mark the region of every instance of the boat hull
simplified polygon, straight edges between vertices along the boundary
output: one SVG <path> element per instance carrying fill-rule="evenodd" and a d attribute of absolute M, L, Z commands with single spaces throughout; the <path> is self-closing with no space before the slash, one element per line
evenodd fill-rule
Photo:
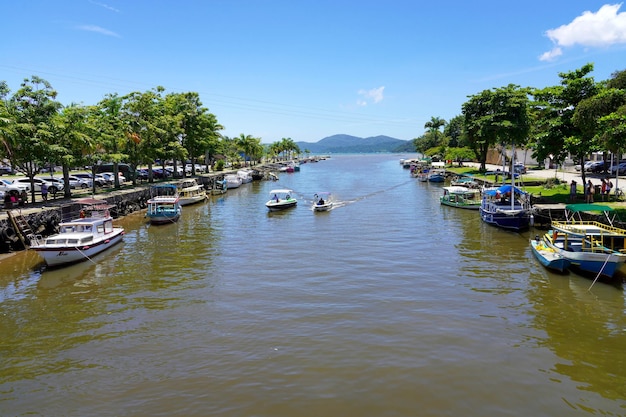
<path fill-rule="evenodd" d="M 316 204 L 313 206 L 313 210 L 316 212 L 322 212 L 331 210 L 333 206 L 333 205 L 332 201 L 331 203 L 323 204 Z"/>
<path fill-rule="evenodd" d="M 192 197 L 181 197 L 179 201 L 180 205 L 183 206 L 194 204 L 201 202 L 206 200 L 206 193 L 205 193 L 201 195 L 196 195 Z"/>
<path fill-rule="evenodd" d="M 157 225 L 173 223 L 178 221 L 181 215 L 181 211 L 177 210 L 176 212 L 168 213 L 158 213 L 148 214 L 147 216 L 151 224 Z"/>
<path fill-rule="evenodd" d="M 571 261 L 555 251 L 555 250 L 546 245 L 542 240 L 532 239 L 530 241 L 531 248 L 534 255 L 543 266 L 548 269 L 560 272 L 564 272 L 571 266 Z"/>
<path fill-rule="evenodd" d="M 52 267 L 66 265 L 84 261 L 114 246 L 123 240 L 124 230 L 120 228 L 115 228 L 113 232 L 104 239 L 94 243 L 80 247 L 72 246 L 74 247 L 66 246 L 64 247 L 43 245 L 32 248 L 43 258 L 47 265 Z"/>
<path fill-rule="evenodd" d="M 570 267 L 584 273 L 592 274 L 598 276 L 602 276 L 608 279 L 612 279 L 615 274 L 626 262 L 626 254 L 615 252 L 606 252 L 602 251 L 598 252 L 577 250 L 569 250 L 563 247 L 563 242 L 557 240 L 556 243 L 550 236 L 550 232 L 544 238 L 545 244 L 566 259 L 570 261 Z"/>
<path fill-rule="evenodd" d="M 501 228 L 514 231 L 522 231 L 528 229 L 530 225 L 530 212 L 525 210 L 515 211 L 517 210 L 509 211 L 504 210 L 495 212 L 486 210 L 482 207 L 480 207 L 480 214 L 483 221 L 488 224 Z"/>
<path fill-rule="evenodd" d="M 284 210 L 295 207 L 297 204 L 297 202 L 282 202 L 268 201 L 270 202 L 266 203 L 266 207 L 271 211 L 279 211 Z"/>

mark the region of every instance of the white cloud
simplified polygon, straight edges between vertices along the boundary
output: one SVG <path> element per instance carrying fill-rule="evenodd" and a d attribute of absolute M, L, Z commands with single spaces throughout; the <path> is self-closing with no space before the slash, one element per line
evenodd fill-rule
<path fill-rule="evenodd" d="M 377 88 L 368 90 L 361 89 L 358 92 L 359 95 L 363 96 L 363 99 L 357 101 L 358 106 L 366 106 L 369 102 L 378 103 L 383 100 L 384 86 L 382 86 Z"/>
<path fill-rule="evenodd" d="M 78 26 L 78 29 L 86 31 L 89 31 L 99 33 L 107 36 L 120 37 L 120 35 L 114 32 L 95 25 L 80 25 L 82 26 Z"/>
<path fill-rule="evenodd" d="M 553 50 L 542 54 L 539 59 L 545 61 L 553 59 L 563 53 L 560 47 L 568 47 L 579 45 L 586 47 L 607 47 L 616 44 L 626 43 L 626 12 L 617 13 L 623 3 L 610 5 L 608 4 L 604 5 L 595 13 L 588 11 L 584 12 L 570 23 L 547 31 L 546 35 L 556 46 Z"/>
<path fill-rule="evenodd" d="M 104 8 L 109 10 L 115 12 L 119 13 L 119 10 L 107 4 L 103 3 L 96 2 L 94 1 L 90 1 L 90 3 Z"/>
<path fill-rule="evenodd" d="M 559 47 L 554 47 L 553 49 L 549 51 L 544 53 L 539 57 L 540 61 L 551 61 L 562 54 L 562 49 Z"/>

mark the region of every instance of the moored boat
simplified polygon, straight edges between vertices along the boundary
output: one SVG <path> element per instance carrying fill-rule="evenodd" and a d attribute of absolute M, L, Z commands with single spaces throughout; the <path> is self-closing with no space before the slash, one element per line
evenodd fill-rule
<path fill-rule="evenodd" d="M 519 232 L 526 229 L 530 226 L 532 216 L 532 212 L 529 194 L 511 184 L 506 184 L 496 188 L 483 191 L 480 209 L 480 215 L 482 220 L 487 223 L 501 228 Z"/>
<path fill-rule="evenodd" d="M 443 188 L 443 194 L 440 198 L 440 204 L 458 208 L 474 210 L 479 210 L 481 206 L 481 195 L 480 190 L 461 186 L 448 186 Z"/>
<path fill-rule="evenodd" d="M 59 224 L 59 233 L 46 238 L 36 237 L 31 238 L 31 249 L 37 252 L 44 260 L 48 266 L 60 266 L 84 261 L 122 241 L 125 229 L 113 226 L 113 220 L 110 214 L 110 209 L 114 207 L 103 200 L 87 199 L 77 201 L 81 206 L 79 218 Z"/>
<path fill-rule="evenodd" d="M 227 174 L 223 177 L 226 181 L 228 190 L 229 189 L 234 189 L 240 187 L 242 184 L 242 180 L 238 175 L 234 174 Z"/>
<path fill-rule="evenodd" d="M 180 205 L 183 206 L 197 203 L 206 200 L 207 196 L 204 187 L 198 184 L 194 179 L 183 181 L 179 186 L 179 193 Z"/>
<path fill-rule="evenodd" d="M 548 269 L 560 272 L 564 272 L 571 266 L 571 260 L 565 257 L 560 253 L 546 244 L 545 239 L 537 236 L 535 238 L 530 240 L 531 249 L 534 255 L 542 265 Z"/>
<path fill-rule="evenodd" d="M 551 230 L 544 235 L 544 242 L 557 253 L 570 261 L 573 269 L 607 279 L 613 278 L 616 272 L 624 266 L 626 262 L 625 244 L 626 240 L 626 230 L 593 220 L 582 220 L 584 213 L 604 214 L 606 220 L 610 222 L 609 213 L 613 212 L 612 207 L 596 204 L 573 204 L 567 206 L 568 219 L 564 221 L 553 221 Z"/>
<path fill-rule="evenodd" d="M 222 180 L 215 179 L 211 193 L 213 195 L 220 195 L 226 193 L 226 192 L 228 188 L 227 181 L 224 179 L 220 179 Z"/>
<path fill-rule="evenodd" d="M 151 186 L 151 192 L 152 198 L 147 203 L 148 206 L 146 216 L 149 220 L 151 224 L 166 224 L 178 221 L 182 213 L 182 209 L 177 187 L 172 184 L 164 184 L 160 185 Z"/>
<path fill-rule="evenodd" d="M 276 189 L 270 191 L 270 196 L 272 196 L 270 200 L 265 203 L 266 207 L 271 211 L 277 211 L 286 209 L 294 207 L 297 205 L 297 200 L 291 196 L 294 190 L 286 189 Z"/>

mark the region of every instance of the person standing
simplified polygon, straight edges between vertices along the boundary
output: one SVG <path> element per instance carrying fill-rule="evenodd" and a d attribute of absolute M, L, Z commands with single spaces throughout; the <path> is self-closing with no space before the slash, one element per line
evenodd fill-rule
<path fill-rule="evenodd" d="M 612 181 L 611 180 L 607 178 L 606 183 L 606 191 L 607 201 L 611 200 L 610 199 L 610 194 L 611 190 L 613 187 Z"/>
<path fill-rule="evenodd" d="M 594 191 L 594 187 L 591 181 L 592 180 L 588 180 L 587 185 L 586 203 L 593 203 L 594 201 L 594 196 L 593 198 Z"/>
<path fill-rule="evenodd" d="M 570 201 L 575 203 L 576 199 L 577 185 L 576 181 L 572 180 L 570 184 Z"/>
<path fill-rule="evenodd" d="M 47 200 L 48 192 L 48 188 L 47 184 L 43 183 L 41 186 L 41 193 L 42 199 L 45 203 Z"/>
<path fill-rule="evenodd" d="M 605 201 L 605 196 L 607 188 L 607 182 L 604 178 L 602 179 L 601 180 L 601 195 L 602 201 Z"/>

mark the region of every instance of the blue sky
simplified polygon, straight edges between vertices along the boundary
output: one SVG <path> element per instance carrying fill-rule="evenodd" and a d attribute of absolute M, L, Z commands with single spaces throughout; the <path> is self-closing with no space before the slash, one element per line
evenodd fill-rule
<path fill-rule="evenodd" d="M 424 125 L 433 115 L 447 120 L 461 113 L 461 107 L 470 95 L 513 83 L 521 86 L 542 87 L 559 84 L 558 73 L 574 70 L 591 61 L 596 66 L 593 75 L 597 81 L 608 79 L 614 71 L 626 69 L 626 5 L 593 0 L 457 1 L 226 0 L 126 1 L 118 0 L 35 0 L 4 2 L 0 32 L 0 77 L 15 92 L 24 78 L 36 75 L 48 80 L 58 92 L 58 100 L 65 105 L 72 103 L 96 104 L 108 93 L 124 94 L 164 86 L 167 92 L 198 91 L 203 103 L 225 128 L 226 136 L 253 135 L 267 144 L 287 137 L 297 141 L 315 142 L 332 134 L 346 134 L 363 137 L 385 135 L 408 141 L 424 133 Z"/>

